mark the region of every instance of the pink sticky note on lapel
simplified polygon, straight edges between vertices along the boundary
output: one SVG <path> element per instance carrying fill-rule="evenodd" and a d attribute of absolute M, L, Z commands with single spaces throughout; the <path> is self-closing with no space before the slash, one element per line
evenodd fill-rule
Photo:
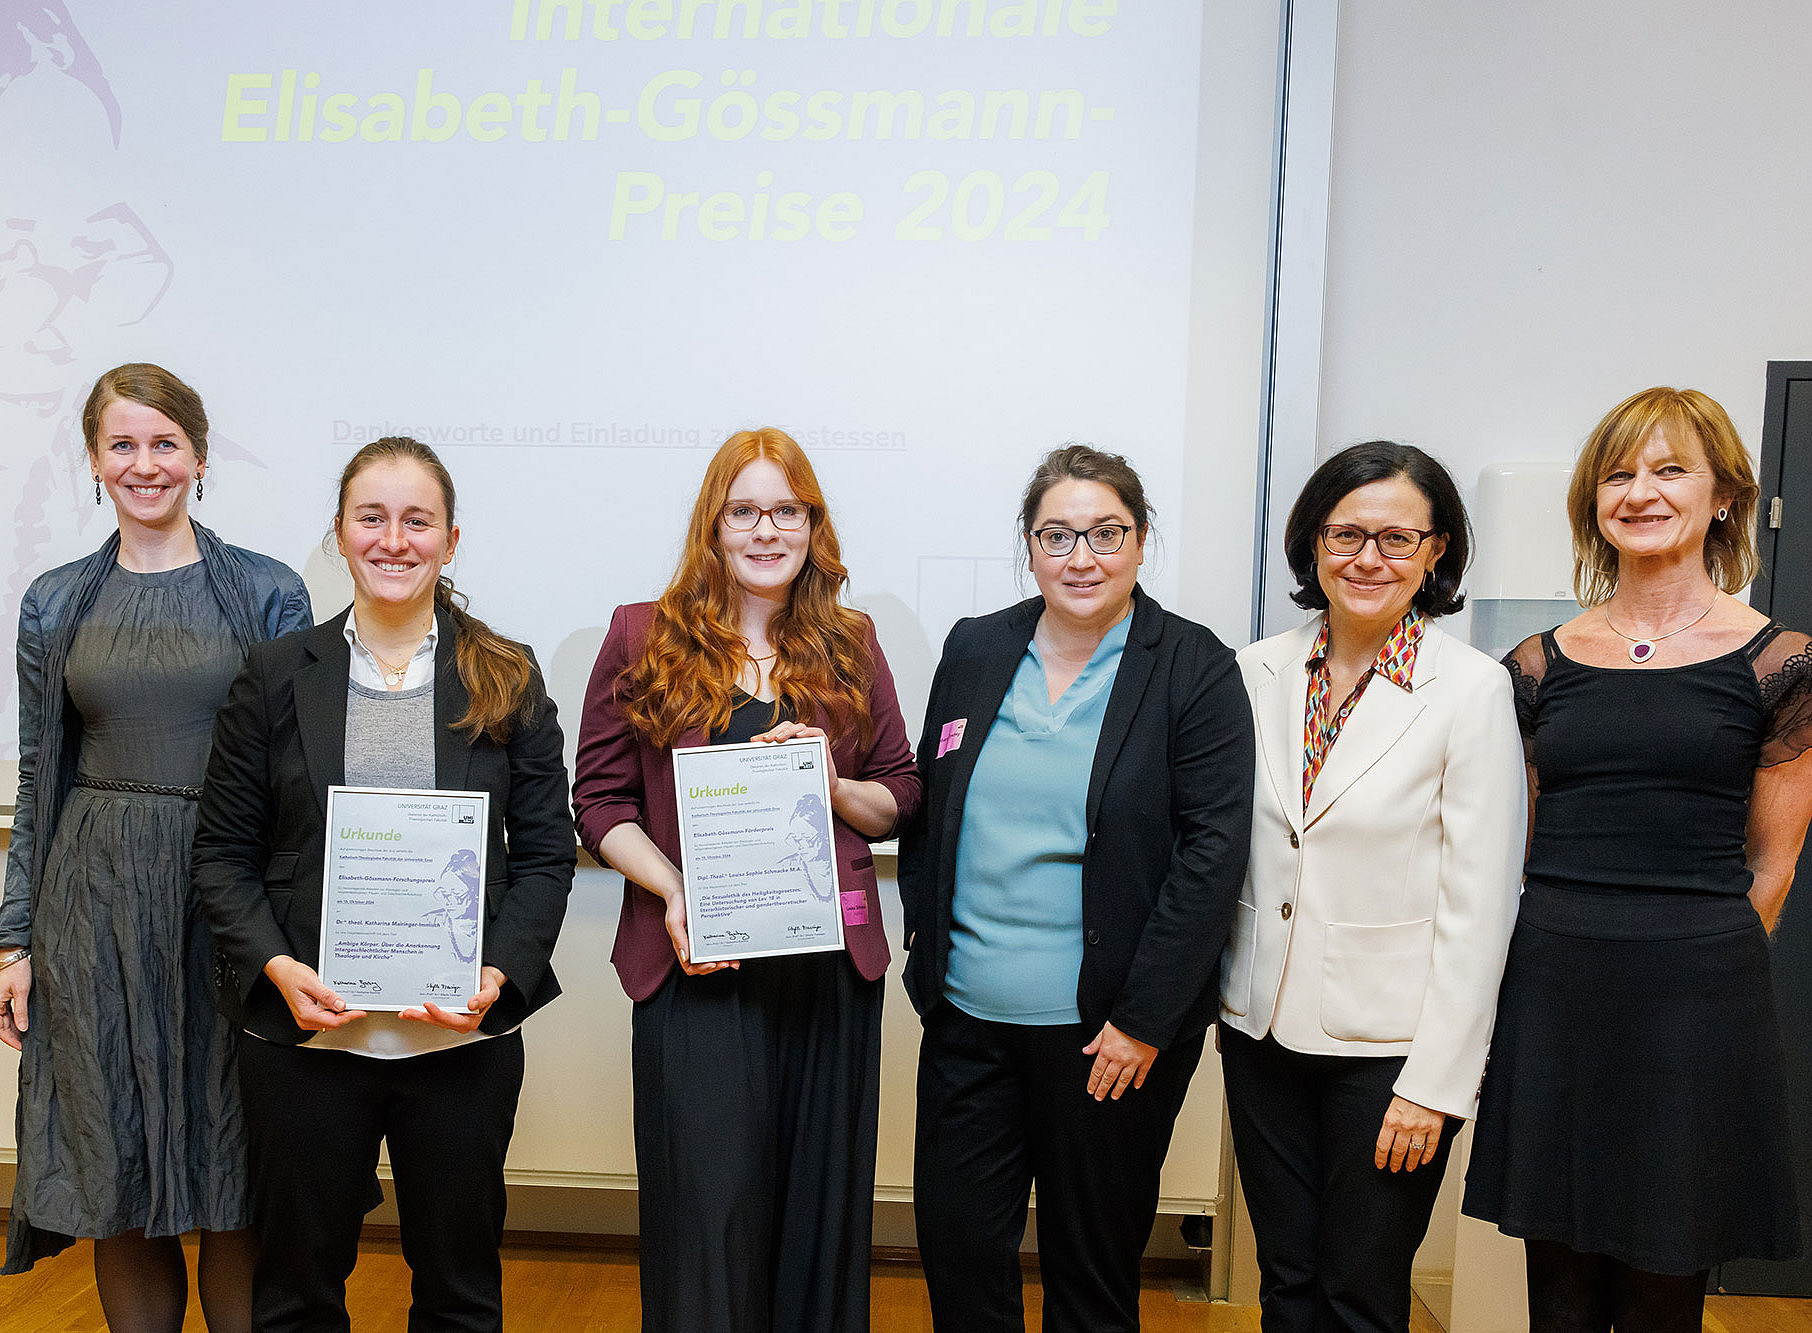
<path fill-rule="evenodd" d="M 959 748 L 966 728 L 966 717 L 948 722 L 942 726 L 936 758 L 941 758 L 946 754 Z"/>

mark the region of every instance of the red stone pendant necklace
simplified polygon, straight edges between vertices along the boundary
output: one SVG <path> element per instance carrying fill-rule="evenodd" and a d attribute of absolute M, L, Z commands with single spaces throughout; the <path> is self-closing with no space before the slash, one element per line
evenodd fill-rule
<path fill-rule="evenodd" d="M 1629 643 L 1628 654 L 1631 661 L 1638 664 L 1644 663 L 1652 657 L 1659 641 L 1691 628 L 1705 618 L 1717 603 L 1716 593 L 1708 606 L 1691 620 L 1675 629 L 1652 637 L 1640 638 L 1629 635 L 1620 630 L 1611 620 L 1607 605 L 1599 606 L 1606 624 L 1615 633 Z"/>

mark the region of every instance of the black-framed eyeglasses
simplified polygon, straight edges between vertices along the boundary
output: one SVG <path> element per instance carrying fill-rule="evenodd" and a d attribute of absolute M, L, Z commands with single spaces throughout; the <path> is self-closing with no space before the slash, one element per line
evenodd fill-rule
<path fill-rule="evenodd" d="M 1380 555 L 1390 559 L 1405 559 L 1414 555 L 1426 540 L 1438 534 L 1439 530 L 1421 530 L 1405 527 L 1393 527 L 1372 531 L 1349 525 L 1325 525 L 1318 530 L 1323 546 L 1332 554 L 1342 556 L 1357 556 L 1368 542 L 1375 542 Z"/>
<path fill-rule="evenodd" d="M 770 508 L 763 508 L 746 501 L 732 501 L 724 506 L 721 516 L 724 525 L 732 530 L 744 531 L 754 529 L 763 517 L 767 517 L 776 529 L 783 531 L 794 531 L 804 527 L 810 519 L 810 505 L 795 500 L 785 502 Z"/>
<path fill-rule="evenodd" d="M 1069 555 L 1074 549 L 1078 538 L 1085 538 L 1089 547 L 1095 554 L 1106 555 L 1118 552 L 1122 547 L 1126 534 L 1133 530 L 1132 525 L 1112 524 L 1100 524 L 1084 530 L 1055 525 L 1051 525 L 1034 530 L 1032 535 L 1046 554 L 1056 557 Z"/>

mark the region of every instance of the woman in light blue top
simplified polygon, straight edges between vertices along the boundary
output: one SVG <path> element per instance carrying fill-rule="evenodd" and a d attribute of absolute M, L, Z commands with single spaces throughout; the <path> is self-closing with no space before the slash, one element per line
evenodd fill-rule
<path fill-rule="evenodd" d="M 1035 638 L 1027 649 L 975 765 L 965 802 L 964 828 L 959 844 L 945 996 L 966 1014 L 995 1022 L 1043 1025 L 1080 1023 L 1075 984 L 1082 962 L 1082 849 L 1086 841 L 1086 788 L 1109 697 L 1125 646 L 1130 619 L 1124 619 L 1107 631 L 1082 670 L 1056 701 L 1049 698 L 1045 662 Z"/>
<path fill-rule="evenodd" d="M 1248 856 L 1254 752 L 1250 713 L 1231 653 L 1206 628 L 1165 612 L 1136 585 L 1150 520 L 1140 481 L 1125 459 L 1076 444 L 1049 454 L 1028 485 L 1019 519 L 1039 597 L 953 628 L 933 682 L 918 759 L 928 815 L 902 838 L 900 883 L 910 952 L 906 985 L 925 1025 L 919 1068 L 914 1208 L 937 1330 L 1016 1328 L 1024 1316 L 1018 1250 L 1035 1181 L 1046 1329 L 1107 1333 L 1138 1328 L 1138 1266 L 1155 1215 L 1160 1167 L 1215 1006 L 1212 982 Z"/>

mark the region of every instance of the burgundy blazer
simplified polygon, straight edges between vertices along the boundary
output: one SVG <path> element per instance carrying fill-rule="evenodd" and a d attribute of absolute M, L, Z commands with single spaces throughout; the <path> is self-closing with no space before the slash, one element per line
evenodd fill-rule
<path fill-rule="evenodd" d="M 604 835 L 622 822 L 635 821 L 676 866 L 680 863 L 677 809 L 670 748 L 656 747 L 628 723 L 618 677 L 639 655 L 653 621 L 654 603 L 624 604 L 616 610 L 587 687 L 577 745 L 573 797 L 579 840 L 595 858 Z M 922 788 L 904 726 L 893 680 L 870 623 L 867 642 L 877 670 L 869 702 L 874 736 L 864 750 L 853 732 L 831 746 L 838 775 L 881 783 L 893 793 L 898 807 L 895 829 L 909 824 L 919 808 Z M 678 963 L 664 925 L 664 905 L 658 895 L 627 881 L 612 960 L 629 998 L 640 1002 L 655 993 Z M 860 974 L 871 982 L 883 976 L 890 960 L 877 891 L 873 859 L 865 837 L 838 818 L 834 822 L 840 892 L 862 889 L 867 903 L 866 922 L 851 925 L 845 917 L 845 946 Z M 674 749 L 708 744 L 704 730 L 695 728 L 680 735 Z"/>

